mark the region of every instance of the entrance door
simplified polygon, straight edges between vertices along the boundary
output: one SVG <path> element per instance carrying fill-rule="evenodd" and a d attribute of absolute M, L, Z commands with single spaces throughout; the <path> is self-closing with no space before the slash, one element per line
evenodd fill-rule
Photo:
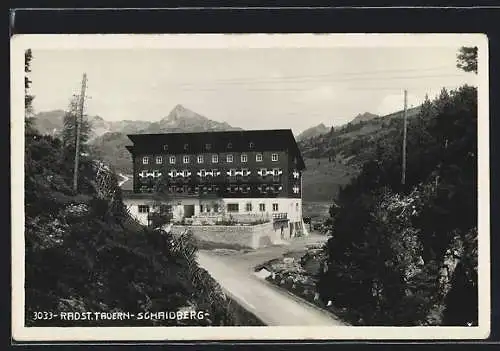
<path fill-rule="evenodd" d="M 290 229 L 290 238 L 292 238 L 293 234 L 293 223 L 290 223 L 289 227 Z"/>
<path fill-rule="evenodd" d="M 184 216 L 185 218 L 189 218 L 193 217 L 195 210 L 194 205 L 184 205 Z"/>

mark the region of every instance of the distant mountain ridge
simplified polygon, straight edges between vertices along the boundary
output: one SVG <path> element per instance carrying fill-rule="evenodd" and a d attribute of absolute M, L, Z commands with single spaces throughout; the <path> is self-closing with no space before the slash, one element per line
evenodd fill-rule
<path fill-rule="evenodd" d="M 381 116 L 367 112 L 362 113 L 364 114 L 359 114 L 349 123 L 354 124 L 364 122 L 380 117 Z"/>
<path fill-rule="evenodd" d="M 121 133 L 125 134 L 144 133 L 164 133 L 187 132 L 215 131 L 236 130 L 243 130 L 240 128 L 233 127 L 225 122 L 220 122 L 209 119 L 181 105 L 176 105 L 167 116 L 158 121 L 144 121 L 134 120 L 108 121 L 99 116 L 88 116 L 87 119 L 91 124 L 93 133 L 90 139 L 93 140 L 108 133 Z M 67 112 L 63 110 L 55 110 L 37 113 L 35 116 L 35 127 L 43 134 L 49 134 L 54 135 L 60 132 L 63 127 L 63 120 L 64 116 Z"/>
<path fill-rule="evenodd" d="M 302 132 L 297 136 L 296 135 L 296 140 L 299 141 L 313 137 L 323 134 L 324 134 L 330 131 L 330 128 L 329 128 L 322 123 L 319 124 L 319 125 L 311 127 L 307 129 Z"/>
<path fill-rule="evenodd" d="M 189 132 L 218 131 L 243 130 L 241 128 L 233 127 L 225 122 L 220 122 L 212 120 L 193 111 L 186 108 L 179 104 L 174 107 L 168 115 L 157 122 L 150 123 L 145 129 L 140 131 L 140 133 L 166 133 Z"/>
<path fill-rule="evenodd" d="M 92 134 L 89 138 L 92 140 L 108 132 L 117 132 L 134 133 L 146 128 L 150 125 L 151 122 L 126 120 L 122 121 L 107 121 L 99 116 L 86 116 L 87 120 L 92 124 Z M 41 134 L 46 134 L 55 135 L 61 132 L 63 128 L 63 121 L 67 111 L 61 110 L 53 110 L 38 113 L 34 116 L 35 126 Z"/>

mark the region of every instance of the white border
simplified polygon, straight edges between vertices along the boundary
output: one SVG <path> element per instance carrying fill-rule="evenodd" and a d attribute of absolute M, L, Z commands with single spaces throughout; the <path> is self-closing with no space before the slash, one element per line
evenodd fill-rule
<path fill-rule="evenodd" d="M 223 340 L 362 340 L 480 339 L 487 338 L 490 332 L 490 277 L 489 170 L 489 107 L 488 74 L 488 41 L 486 35 L 480 34 L 206 34 L 184 35 L 15 35 L 11 40 L 11 143 L 12 235 L 12 338 L 17 341 L 133 341 L 148 340 L 152 341 Z M 479 47 L 478 68 L 478 174 L 478 218 L 479 326 L 475 327 L 235 327 L 133 327 L 55 328 L 24 328 L 24 136 L 24 51 L 30 47 L 36 55 L 37 50 L 91 49 L 214 48 L 288 48 L 297 47 L 306 48 L 357 47 L 406 47 L 449 47 L 474 46 Z"/>

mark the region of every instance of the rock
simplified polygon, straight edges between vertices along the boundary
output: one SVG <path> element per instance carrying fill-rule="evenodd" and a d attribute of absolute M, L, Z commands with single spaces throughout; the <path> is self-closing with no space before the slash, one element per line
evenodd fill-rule
<path fill-rule="evenodd" d="M 260 278 L 265 279 L 273 274 L 267 270 L 268 269 L 263 268 L 261 269 L 255 273 L 256 276 Z"/>

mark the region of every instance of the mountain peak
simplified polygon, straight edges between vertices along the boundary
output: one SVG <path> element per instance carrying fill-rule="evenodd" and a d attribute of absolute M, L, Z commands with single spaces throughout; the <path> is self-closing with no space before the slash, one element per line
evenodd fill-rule
<path fill-rule="evenodd" d="M 196 113 L 180 104 L 177 104 L 163 120 L 166 121 L 176 121 L 182 119 L 191 119 L 195 118 L 197 119 L 201 118 L 204 119 L 206 118 Z"/>
<path fill-rule="evenodd" d="M 365 112 L 361 114 L 359 114 L 350 122 L 353 123 L 357 123 L 366 121 L 379 117 L 378 115 L 370 113 L 371 112 Z"/>

